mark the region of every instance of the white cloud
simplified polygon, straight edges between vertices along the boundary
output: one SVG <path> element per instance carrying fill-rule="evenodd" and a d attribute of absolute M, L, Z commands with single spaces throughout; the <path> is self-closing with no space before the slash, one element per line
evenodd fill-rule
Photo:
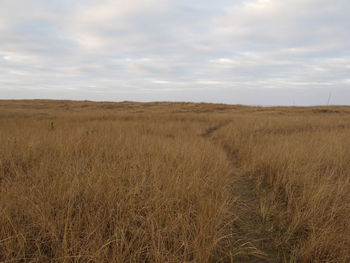
<path fill-rule="evenodd" d="M 260 98 L 262 103 L 269 104 L 269 99 L 263 99 L 260 91 L 273 88 L 276 99 L 270 99 L 271 103 L 287 103 L 282 94 L 298 90 L 298 96 L 312 92 L 321 96 L 331 87 L 346 93 L 350 104 L 349 72 L 350 64 L 350 37 L 348 33 L 350 2 L 346 0 L 329 1 L 325 0 L 241 0 L 237 1 L 181 0 L 147 0 L 141 1 L 99 0 L 54 0 L 50 1 L 42 0 L 3 0 L 0 12 L 0 97 L 29 97 L 37 95 L 26 91 L 43 89 L 39 96 L 100 99 L 169 100 L 175 99 L 219 101 L 237 103 L 257 103 Z M 305 95 L 304 103 L 313 104 L 321 102 L 314 96 Z M 345 101 L 347 97 L 338 95 L 339 103 Z M 197 96 L 201 90 L 208 95 Z"/>

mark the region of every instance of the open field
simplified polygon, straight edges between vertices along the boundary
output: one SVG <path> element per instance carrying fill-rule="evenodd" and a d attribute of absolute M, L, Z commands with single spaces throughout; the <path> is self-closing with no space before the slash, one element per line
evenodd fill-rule
<path fill-rule="evenodd" d="M 215 262 L 292 262 L 349 263 L 350 257 L 350 107 L 274 107 L 253 107 L 213 104 L 177 103 L 109 103 L 36 100 L 38 101 L 0 101 L 0 262 L 180 262 L 204 263 Z"/>

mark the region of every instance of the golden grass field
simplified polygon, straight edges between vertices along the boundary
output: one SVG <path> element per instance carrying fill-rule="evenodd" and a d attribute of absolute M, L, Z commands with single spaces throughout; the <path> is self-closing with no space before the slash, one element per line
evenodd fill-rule
<path fill-rule="evenodd" d="M 150 262 L 198 263 L 221 262 L 286 262 L 349 263 L 350 257 L 350 107 L 254 107 L 213 104 L 177 103 L 140 103 L 128 102 L 116 103 L 79 101 L 4 101 L 0 102 L 0 262 Z"/>

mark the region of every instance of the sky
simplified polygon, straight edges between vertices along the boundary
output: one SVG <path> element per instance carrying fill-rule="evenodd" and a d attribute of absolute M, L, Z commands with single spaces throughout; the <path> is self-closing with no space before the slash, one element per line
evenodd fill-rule
<path fill-rule="evenodd" d="M 185 101 L 256 105 L 350 105 L 350 0 L 144 0 L 1 0 L 0 15 L 0 99 L 63 99 L 109 101 Z"/>

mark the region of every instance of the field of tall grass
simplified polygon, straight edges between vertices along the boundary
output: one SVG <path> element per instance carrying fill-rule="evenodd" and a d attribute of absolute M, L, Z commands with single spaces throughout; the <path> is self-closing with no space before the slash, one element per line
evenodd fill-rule
<path fill-rule="evenodd" d="M 216 139 L 225 147 L 235 155 L 236 161 L 247 177 L 251 179 L 256 188 L 260 203 L 260 214 L 263 220 L 271 222 L 271 233 L 278 254 L 288 258 L 287 262 L 350 262 L 350 116 L 348 111 L 309 109 L 305 112 L 283 111 L 247 114 L 232 118 L 230 124 L 224 127 L 215 134 Z"/>
<path fill-rule="evenodd" d="M 346 263 L 350 261 L 350 107 L 304 108 L 269 108 L 187 103 L 106 103 L 38 100 L 34 101 L 0 101 L 0 262 L 199 262 L 260 262 L 256 261 L 243 261 L 243 256 L 256 256 L 267 262 L 323 262 Z M 274 251 L 264 251 L 249 233 L 243 238 L 239 228 L 240 213 L 238 208 L 242 194 L 236 177 L 238 171 L 254 189 L 258 203 L 256 224 L 266 225 L 266 239 L 273 243 Z M 251 225 L 252 232 L 258 226 Z"/>

